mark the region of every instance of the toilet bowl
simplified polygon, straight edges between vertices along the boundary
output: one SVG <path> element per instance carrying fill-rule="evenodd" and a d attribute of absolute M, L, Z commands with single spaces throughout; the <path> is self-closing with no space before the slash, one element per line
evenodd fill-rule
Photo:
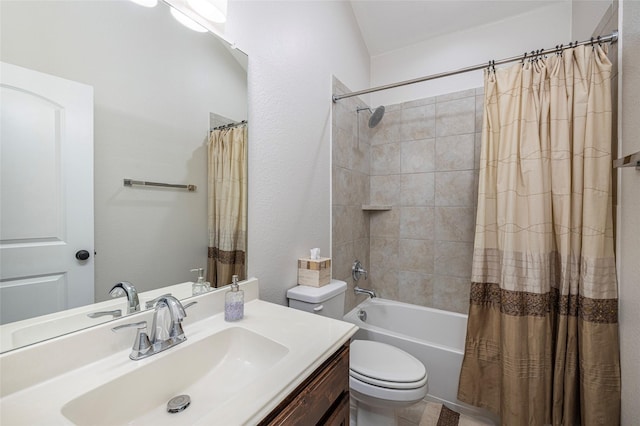
<path fill-rule="evenodd" d="M 409 406 L 423 399 L 427 392 L 427 372 L 425 367 L 418 359 L 398 348 L 384 343 L 365 340 L 352 340 L 350 347 L 350 359 L 349 382 L 351 395 L 356 404 L 356 424 L 362 426 L 380 426 L 395 425 L 394 409 Z M 322 287 L 296 286 L 287 292 L 290 307 L 342 320 L 345 294 L 347 286 L 343 281 L 333 280 L 330 284 Z"/>
<path fill-rule="evenodd" d="M 409 354 L 393 346 L 384 343 L 364 340 L 352 340 L 350 347 L 350 373 L 349 381 L 352 397 L 358 402 L 356 419 L 358 425 L 395 425 L 394 409 L 409 406 L 423 399 L 427 392 L 427 374 L 425 366 L 417 359 Z"/>

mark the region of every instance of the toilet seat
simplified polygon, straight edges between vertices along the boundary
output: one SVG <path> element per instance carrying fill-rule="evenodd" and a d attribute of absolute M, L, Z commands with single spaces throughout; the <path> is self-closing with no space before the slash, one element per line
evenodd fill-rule
<path fill-rule="evenodd" d="M 413 356 L 396 347 L 379 342 L 363 340 L 353 340 L 350 346 L 350 355 L 349 386 L 355 399 L 373 406 L 402 406 L 422 400 L 427 392 L 427 372 L 423 364 Z"/>
<path fill-rule="evenodd" d="M 427 381 L 427 375 L 426 368 L 418 359 L 396 347 L 380 342 L 364 340 L 353 340 L 350 346 L 350 376 L 367 384 L 390 389 L 415 389 L 424 386 Z"/>

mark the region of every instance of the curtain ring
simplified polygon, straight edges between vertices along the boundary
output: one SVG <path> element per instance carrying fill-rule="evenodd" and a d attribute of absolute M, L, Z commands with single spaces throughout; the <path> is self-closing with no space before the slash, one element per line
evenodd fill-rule
<path fill-rule="evenodd" d="M 601 35 L 597 36 L 597 42 L 600 47 L 602 47 L 601 36 L 599 36 Z"/>
<path fill-rule="evenodd" d="M 522 59 L 521 64 L 524 66 L 526 58 L 527 58 L 527 52 L 525 51 Z"/>

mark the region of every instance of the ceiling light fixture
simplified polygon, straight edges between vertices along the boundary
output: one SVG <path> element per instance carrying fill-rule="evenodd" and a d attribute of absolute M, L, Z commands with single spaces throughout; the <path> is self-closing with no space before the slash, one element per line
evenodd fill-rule
<path fill-rule="evenodd" d="M 226 20 L 226 1 L 208 0 L 187 0 L 188 5 L 196 12 L 203 17 L 208 20 L 215 23 L 224 23 Z"/>
<path fill-rule="evenodd" d="M 208 32 L 208 30 L 180 11 L 172 7 L 171 9 L 171 13 L 174 18 L 183 25 L 192 30 L 198 32 Z"/>
<path fill-rule="evenodd" d="M 150 8 L 154 7 L 158 4 L 158 0 L 130 0 L 133 2 L 141 6 Z"/>

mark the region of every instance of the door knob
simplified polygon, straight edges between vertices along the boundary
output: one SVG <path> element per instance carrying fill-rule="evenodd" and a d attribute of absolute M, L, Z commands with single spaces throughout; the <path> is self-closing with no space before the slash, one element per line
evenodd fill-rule
<path fill-rule="evenodd" d="M 80 250 L 75 253 L 75 255 L 76 259 L 81 260 L 86 260 L 90 257 L 90 253 L 86 250 Z"/>

